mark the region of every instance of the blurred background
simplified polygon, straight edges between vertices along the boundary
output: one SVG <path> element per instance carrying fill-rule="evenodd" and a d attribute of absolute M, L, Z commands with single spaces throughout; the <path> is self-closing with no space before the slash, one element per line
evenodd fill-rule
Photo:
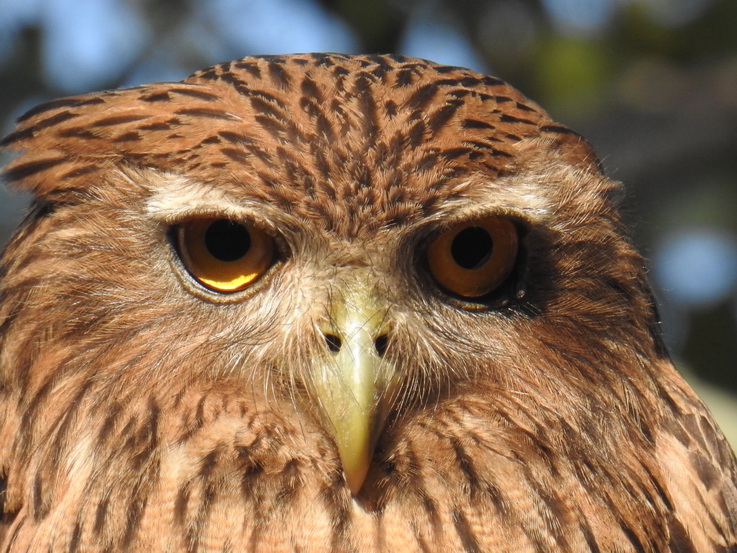
<path fill-rule="evenodd" d="M 733 444 L 737 445 L 737 64 L 737 0 L 31 0 L 0 0 L 0 132 L 8 133 L 16 116 L 40 102 L 61 96 L 156 81 L 177 80 L 213 63 L 252 54 L 315 51 L 394 52 L 467 67 L 504 78 L 547 109 L 553 117 L 585 135 L 599 151 L 609 176 L 625 182 L 629 192 L 624 214 L 634 229 L 635 240 L 650 262 L 650 276 L 661 306 L 665 336 L 678 366 L 711 407 Z M 25 213 L 29 198 L 2 190 L 0 194 L 0 244 Z"/>

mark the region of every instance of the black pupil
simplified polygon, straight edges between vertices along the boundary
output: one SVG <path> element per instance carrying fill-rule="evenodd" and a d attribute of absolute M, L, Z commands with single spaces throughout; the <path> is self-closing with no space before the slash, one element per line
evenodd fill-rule
<path fill-rule="evenodd" d="M 225 219 L 221 219 L 212 223 L 208 228 L 205 234 L 205 244 L 210 254 L 218 260 L 226 262 L 231 262 L 239 259 L 247 253 L 251 246 L 251 238 L 247 229 L 241 224 Z"/>
<path fill-rule="evenodd" d="M 493 249 L 493 241 L 490 235 L 485 229 L 478 227 L 468 227 L 457 234 L 451 245 L 451 253 L 453 258 L 458 265 L 465 269 L 476 269 L 486 263 L 491 256 Z"/>

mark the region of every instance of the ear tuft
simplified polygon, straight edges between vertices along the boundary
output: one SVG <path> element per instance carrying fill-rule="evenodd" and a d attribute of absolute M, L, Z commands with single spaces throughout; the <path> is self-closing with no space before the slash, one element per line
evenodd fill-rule
<path fill-rule="evenodd" d="M 20 152 L 17 158 L 6 167 L 1 177 L 12 186 L 32 192 L 41 198 L 65 190 L 88 188 L 90 172 L 122 165 L 149 167 L 163 167 L 173 152 L 187 152 L 202 140 L 203 124 L 196 119 L 202 109 L 216 110 L 219 96 L 207 92 L 204 85 L 184 83 L 159 83 L 146 86 L 96 93 L 54 100 L 34 107 L 19 118 L 17 128 L 0 141 L 0 147 Z M 173 91 L 186 100 L 185 109 L 182 102 L 170 101 Z M 209 125 L 208 132 L 218 125 Z"/>

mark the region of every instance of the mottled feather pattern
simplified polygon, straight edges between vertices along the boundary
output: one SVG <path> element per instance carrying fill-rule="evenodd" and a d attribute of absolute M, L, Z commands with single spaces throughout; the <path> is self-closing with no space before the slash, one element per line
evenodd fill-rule
<path fill-rule="evenodd" d="M 324 56 L 256 58 L 223 64 L 196 74 L 177 85 L 167 83 L 85 96 L 38 107 L 22 119 L 19 129 L 4 139 L 5 146 L 26 147 L 31 139 L 35 149 L 7 168 L 6 177 L 42 194 L 85 187 L 89 171 L 96 172 L 103 165 L 131 164 L 168 171 L 176 165 L 178 173 L 206 182 L 238 181 L 256 197 L 286 210 L 323 217 L 327 226 L 344 224 L 343 210 L 352 209 L 368 218 L 369 227 L 396 223 L 420 209 L 426 212 L 434 208 L 434 190 L 443 187 L 451 199 L 469 172 L 495 176 L 513 169 L 516 151 L 524 139 L 550 141 L 546 148 L 560 150 L 560 157 L 596 166 L 596 155 L 580 137 L 553 123 L 541 109 L 498 79 L 416 61 L 387 58 L 336 57 Z M 408 174 L 422 180 L 411 187 L 401 186 Z M 337 199 L 343 206 L 341 213 L 330 210 Z"/>
<path fill-rule="evenodd" d="M 178 83 L 161 83 L 52 101 L 29 111 L 1 144 L 22 152 L 4 172 L 9 184 L 35 193 L 36 205 L 3 254 L 0 304 L 0 552 L 371 552 L 737 552 L 737 462 L 705 407 L 674 370 L 664 350 L 642 260 L 630 242 L 616 210 L 622 187 L 604 176 L 592 147 L 506 83 L 462 69 L 404 57 L 306 54 L 244 58 L 205 69 Z M 312 360 L 325 347 L 318 326 L 338 282 L 355 266 L 370 269 L 377 294 L 387 299 L 391 336 L 386 355 L 402 369 L 401 391 L 358 496 L 347 488 L 334 442 L 305 400 Z M 429 238 L 452 223 L 490 213 L 511 217 L 524 232 L 517 285 L 506 300 L 488 309 L 471 309 L 447 297 L 427 280 L 418 256 Z M 289 253 L 240 300 L 202 298 L 178 265 L 169 227 L 184 217 L 240 212 L 280 234 Z"/>

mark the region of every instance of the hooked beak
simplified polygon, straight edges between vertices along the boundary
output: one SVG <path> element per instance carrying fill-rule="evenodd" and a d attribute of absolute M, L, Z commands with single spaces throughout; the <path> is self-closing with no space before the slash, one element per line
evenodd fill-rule
<path fill-rule="evenodd" d="M 397 372 L 393 363 L 384 357 L 389 331 L 386 320 L 387 309 L 363 281 L 354 281 L 343 288 L 343 293 L 330 303 L 330 320 L 321 328 L 330 353 L 316 360 L 307 387 L 312 400 L 316 402 L 325 424 L 331 431 L 341 459 L 346 482 L 354 496 L 359 493 L 369 468 L 376 442 L 384 426 L 396 392 Z"/>

